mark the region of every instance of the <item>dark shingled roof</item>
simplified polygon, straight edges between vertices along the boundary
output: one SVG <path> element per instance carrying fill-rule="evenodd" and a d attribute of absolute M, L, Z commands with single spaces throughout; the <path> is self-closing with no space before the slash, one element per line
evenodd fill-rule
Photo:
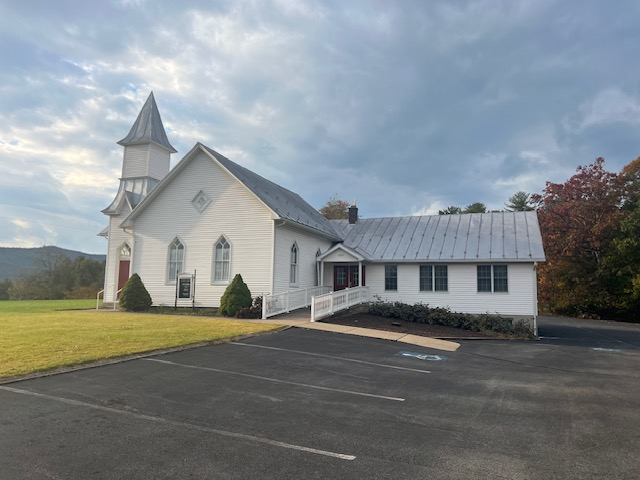
<path fill-rule="evenodd" d="M 117 143 L 123 146 L 129 146 L 150 143 L 154 143 L 167 149 L 173 153 L 177 152 L 169 142 L 154 98 L 153 92 L 151 92 L 128 135 Z"/>

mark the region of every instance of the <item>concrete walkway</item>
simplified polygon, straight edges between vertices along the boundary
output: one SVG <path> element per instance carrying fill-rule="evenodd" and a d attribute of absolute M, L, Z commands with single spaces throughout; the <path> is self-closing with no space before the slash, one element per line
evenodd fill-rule
<path fill-rule="evenodd" d="M 256 320 L 256 322 L 268 323 L 291 326 L 292 327 L 326 331 L 351 335 L 389 340 L 434 349 L 448 351 L 455 351 L 460 347 L 459 343 L 434 338 L 395 332 L 327 323 L 310 321 L 310 313 L 308 309 L 302 309 L 296 311 L 263 320 Z"/>

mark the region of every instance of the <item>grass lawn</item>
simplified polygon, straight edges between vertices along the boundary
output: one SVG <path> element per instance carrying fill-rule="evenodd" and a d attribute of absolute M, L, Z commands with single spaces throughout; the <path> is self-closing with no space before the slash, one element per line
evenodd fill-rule
<path fill-rule="evenodd" d="M 97 360 L 204 342 L 220 342 L 244 335 L 282 328 L 277 325 L 207 317 L 161 315 L 88 310 L 95 307 L 95 300 L 63 300 L 59 301 L 0 301 L 0 378 L 90 362 Z"/>

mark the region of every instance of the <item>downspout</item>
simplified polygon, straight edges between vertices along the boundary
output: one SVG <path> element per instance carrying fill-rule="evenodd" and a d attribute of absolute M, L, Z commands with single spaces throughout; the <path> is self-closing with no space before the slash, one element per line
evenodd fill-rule
<path fill-rule="evenodd" d="M 537 262 L 534 262 L 533 267 L 533 293 L 534 291 L 533 300 L 533 309 L 534 315 L 533 320 L 534 334 L 537 338 L 538 336 L 537 320 L 538 312 L 537 287 Z"/>

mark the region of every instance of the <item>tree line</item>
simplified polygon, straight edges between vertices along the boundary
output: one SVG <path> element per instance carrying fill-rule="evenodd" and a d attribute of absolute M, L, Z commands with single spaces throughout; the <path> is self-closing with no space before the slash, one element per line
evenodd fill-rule
<path fill-rule="evenodd" d="M 102 287 L 104 280 L 104 263 L 82 257 L 72 260 L 64 254 L 54 252 L 44 248 L 34 268 L 23 272 L 15 279 L 7 279 L 0 281 L 0 300 L 49 300 L 69 298 L 77 299 L 86 298 L 95 298 L 97 293 Z"/>

